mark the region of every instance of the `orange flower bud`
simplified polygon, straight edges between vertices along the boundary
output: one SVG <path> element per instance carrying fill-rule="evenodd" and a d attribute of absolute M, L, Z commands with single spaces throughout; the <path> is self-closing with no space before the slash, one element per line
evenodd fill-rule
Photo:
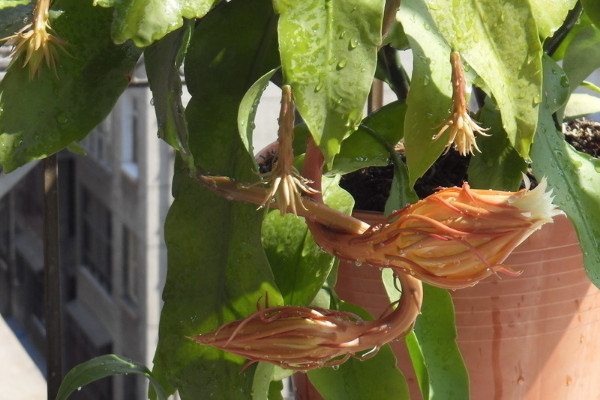
<path fill-rule="evenodd" d="M 357 264 L 396 268 L 435 286 L 447 288 L 459 288 L 473 285 L 482 279 L 496 272 L 504 272 L 515 276 L 519 273 L 501 264 L 512 251 L 532 233 L 560 213 L 553 205 L 551 191 L 546 193 L 546 181 L 542 180 L 535 190 L 524 189 L 518 192 L 509 192 L 486 190 L 471 190 L 466 182 L 461 188 L 456 187 L 444 189 L 391 215 L 384 224 L 374 226 L 361 235 L 346 234 L 334 231 L 314 222 L 307 221 L 315 239 L 325 250 L 345 259 L 356 260 Z"/>
<path fill-rule="evenodd" d="M 249 359 L 249 364 L 259 361 L 269 362 L 289 369 L 304 370 L 341 364 L 351 356 L 365 358 L 374 355 L 382 345 L 409 332 L 420 310 L 422 299 L 422 285 L 417 279 L 402 274 L 399 278 L 403 294 L 396 309 L 385 314 L 377 321 L 365 321 L 355 315 L 350 313 L 318 308 L 287 306 L 276 307 L 260 310 L 246 318 L 228 323 L 213 332 L 190 338 L 198 343 L 212 346 Z M 376 350 L 362 356 L 356 356 L 356 353 L 371 349 Z"/>

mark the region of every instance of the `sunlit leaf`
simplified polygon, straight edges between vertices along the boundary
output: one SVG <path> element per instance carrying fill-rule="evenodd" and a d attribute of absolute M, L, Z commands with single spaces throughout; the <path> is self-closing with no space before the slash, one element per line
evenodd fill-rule
<path fill-rule="evenodd" d="M 541 101 L 542 77 L 541 57 L 542 51 L 536 23 L 528 2 L 520 0 L 499 1 L 495 0 L 463 1 L 433 0 L 426 3 L 440 32 L 454 50 L 460 52 L 466 62 L 486 84 L 501 111 L 503 126 L 513 146 L 523 158 L 528 158 L 530 146 L 536 129 L 539 105 Z"/>
<path fill-rule="evenodd" d="M 404 132 L 407 162 L 411 187 L 420 176 L 422 176 L 442 152 L 446 144 L 443 140 L 432 141 L 432 138 L 440 128 L 443 121 L 447 118 L 451 104 L 451 98 L 452 92 L 450 79 L 451 69 L 449 61 L 450 48 L 439 35 L 424 3 L 420 0 L 403 0 L 398 15 L 413 50 L 413 70 L 411 82 L 411 88 L 406 102 L 408 106 L 404 124 Z"/>
<path fill-rule="evenodd" d="M 568 13 L 575 5 L 578 0 L 529 0 L 539 33 L 541 40 L 551 36 L 563 23 Z"/>
<path fill-rule="evenodd" d="M 18 64 L 12 65 L 0 84 L 0 163 L 7 172 L 29 161 L 45 157 L 58 151 L 75 141 L 81 140 L 98 124 L 104 119 L 128 84 L 134 66 L 141 52 L 130 44 L 115 46 L 110 38 L 111 11 L 94 7 L 88 1 L 72 0 L 58 0 L 52 6 L 63 11 L 51 14 L 51 22 L 57 34 L 69 43 L 66 47 L 69 54 L 60 51 L 56 75 L 44 65 L 38 79 L 29 80 L 29 71 Z"/>
<path fill-rule="evenodd" d="M 140 374 L 148 378 L 152 386 L 158 400 L 167 400 L 164 391 L 160 385 L 153 377 L 147 367 L 142 364 L 114 354 L 110 354 L 97 357 L 86 361 L 78 365 L 68 372 L 61 383 L 55 400 L 67 400 L 71 394 L 75 392 L 82 387 L 103 378 L 115 375 Z"/>
<path fill-rule="evenodd" d="M 218 0 L 95 0 L 96 4 L 103 7 L 114 7 L 114 20 L 112 30 L 113 39 L 118 43 L 123 43 L 130 39 L 139 47 L 145 47 L 149 45 L 182 26 L 184 19 L 202 18 L 209 11 Z"/>
<path fill-rule="evenodd" d="M 565 114 L 564 116 L 565 120 L 570 120 L 580 118 L 589 115 L 589 114 L 600 113 L 600 99 L 599 97 L 581 93 L 573 93 L 570 97 L 565 109 Z"/>
<path fill-rule="evenodd" d="M 377 59 L 377 48 L 381 43 L 381 28 L 384 0 L 354 0 L 334 1 L 312 0 L 308 1 L 274 0 L 276 11 L 280 14 L 278 30 L 284 81 L 292 86 L 297 107 L 330 166 L 341 145 L 342 140 L 350 134 L 360 122 L 372 81 Z"/>
<path fill-rule="evenodd" d="M 252 205 L 229 201 L 214 194 L 190 178 L 190 172 L 180 161 L 176 166 L 173 188 L 174 200 L 165 223 L 165 235 L 168 251 L 168 273 L 163 295 L 164 302 L 159 329 L 159 342 L 154 361 L 154 374 L 173 389 L 178 389 L 182 399 L 248 399 L 256 382 L 253 366 L 242 371 L 245 360 L 213 348 L 194 343 L 186 337 L 212 331 L 225 322 L 244 317 L 256 311 L 257 302 L 264 306 L 266 298 L 274 306 L 283 303 L 260 242 L 260 227 L 263 214 Z M 275 16 L 269 1 L 233 0 L 214 10 L 196 26 L 186 57 L 186 82 L 192 98 L 186 110 L 190 149 L 198 166 L 215 174 L 224 174 L 246 182 L 255 179 L 252 159 L 241 141 L 236 124 L 239 103 L 249 87 L 262 75 L 277 65 L 276 42 L 264 40 L 275 27 Z M 242 36 L 230 26 L 247 26 Z"/>
<path fill-rule="evenodd" d="M 600 234 L 600 221 L 597 215 L 589 211 L 600 209 L 600 194 L 597 190 L 600 186 L 600 160 L 574 150 L 565 140 L 563 134 L 556 129 L 552 111 L 556 102 L 554 97 L 565 95 L 552 90 L 548 87 L 540 112 L 540 126 L 532 150 L 533 171 L 537 178 L 547 177 L 549 186 L 553 189 L 554 201 L 567 215 L 574 225 L 578 235 L 583 254 L 585 269 L 590 279 L 596 286 L 600 288 L 600 255 L 598 251 Z M 555 87 L 561 86 L 561 75 L 557 74 L 546 73 L 545 87 L 551 85 Z M 563 87 L 563 92 L 567 91 L 568 87 Z"/>

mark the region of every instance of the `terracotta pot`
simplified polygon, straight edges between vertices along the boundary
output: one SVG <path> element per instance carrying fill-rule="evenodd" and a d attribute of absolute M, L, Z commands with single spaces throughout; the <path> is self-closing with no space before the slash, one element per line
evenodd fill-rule
<path fill-rule="evenodd" d="M 512 253 L 504 263 L 524 273 L 518 277 L 488 278 L 471 288 L 457 290 L 452 293 L 455 306 L 459 345 L 469 371 L 471 384 L 471 400 L 502 399 L 600 399 L 600 384 L 595 376 L 600 369 L 600 358 L 596 355 L 600 347 L 600 291 L 591 284 L 584 271 L 582 257 L 575 231 L 567 218 L 561 216 L 535 233 Z M 341 262 L 336 289 L 342 299 L 359 304 L 375 315 L 380 315 L 389 303 L 380 280 L 380 272 L 376 269 L 356 266 L 348 262 Z M 401 368 L 410 383 L 412 399 L 421 398 L 403 340 L 393 344 Z M 370 214 L 359 214 L 359 218 L 372 222 L 378 218 Z"/>

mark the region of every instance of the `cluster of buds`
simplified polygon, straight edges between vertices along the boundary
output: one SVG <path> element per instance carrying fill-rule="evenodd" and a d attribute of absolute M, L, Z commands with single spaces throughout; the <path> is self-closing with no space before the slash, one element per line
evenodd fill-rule
<path fill-rule="evenodd" d="M 439 287 L 455 289 L 473 285 L 482 279 L 494 273 L 503 272 L 514 275 L 519 273 L 501 264 L 513 250 L 543 224 L 550 222 L 560 212 L 552 203 L 552 191 L 546 191 L 547 185 L 544 178 L 535 189 L 512 192 L 471 189 L 466 182 L 461 188 L 456 187 L 443 189 L 391 215 L 385 223 L 372 227 L 361 235 L 349 234 L 329 229 L 320 223 L 308 222 L 316 242 L 326 250 L 341 258 L 355 260 L 363 264 L 381 267 L 390 267 L 417 277 L 423 281 Z"/>
<path fill-rule="evenodd" d="M 50 0 L 38 0 L 33 11 L 33 21 L 25 26 L 15 34 L 3 40 L 7 40 L 7 44 L 14 46 L 11 56 L 11 65 L 22 61 L 21 68 L 28 66 L 30 79 L 37 75 L 43 62 L 50 68 L 55 71 L 56 65 L 57 52 L 56 47 L 61 48 L 67 43 L 62 39 L 56 35 L 49 22 L 49 16 Z"/>
<path fill-rule="evenodd" d="M 260 361 L 272 363 L 288 369 L 304 371 L 325 366 L 331 366 L 343 363 L 350 357 L 365 358 L 373 356 L 382 345 L 409 333 L 419 312 L 422 301 L 422 286 L 420 281 L 409 276 L 398 276 L 402 290 L 402 296 L 396 308 L 387 312 L 376 321 L 365 321 L 351 313 L 318 308 L 289 306 L 273 307 L 260 310 L 246 318 L 228 323 L 213 332 L 190 338 L 198 343 L 212 346 L 249 359 L 249 364 Z"/>

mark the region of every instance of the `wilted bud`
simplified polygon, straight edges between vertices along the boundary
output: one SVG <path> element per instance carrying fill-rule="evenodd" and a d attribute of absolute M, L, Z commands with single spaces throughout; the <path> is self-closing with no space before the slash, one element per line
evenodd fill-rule
<path fill-rule="evenodd" d="M 368 354 L 373 356 L 379 348 L 386 343 L 408 333 L 419 313 L 422 300 L 422 289 L 420 281 L 405 275 L 397 276 L 402 286 L 402 296 L 396 309 L 385 314 L 377 321 L 365 321 L 351 313 L 318 308 L 287 306 L 276 307 L 260 310 L 246 318 L 228 323 L 213 332 L 190 338 L 198 343 L 212 346 L 249 359 L 250 363 L 261 361 L 272 363 L 288 369 L 306 370 L 343 363 L 351 356 L 361 357 L 355 353 L 371 349 L 376 350 Z"/>
<path fill-rule="evenodd" d="M 317 223 L 308 222 L 315 240 L 326 250 L 344 259 L 356 260 L 363 264 L 396 268 L 433 285 L 446 288 L 458 288 L 472 285 L 497 271 L 515 275 L 519 273 L 501 264 L 511 252 L 532 233 L 560 213 L 552 203 L 551 191 L 546 192 L 546 182 L 544 178 L 534 190 L 524 189 L 518 192 L 509 192 L 486 190 L 471 190 L 466 182 L 461 188 L 456 187 L 444 189 L 391 215 L 387 222 L 373 227 L 360 236 L 335 232 Z"/>

